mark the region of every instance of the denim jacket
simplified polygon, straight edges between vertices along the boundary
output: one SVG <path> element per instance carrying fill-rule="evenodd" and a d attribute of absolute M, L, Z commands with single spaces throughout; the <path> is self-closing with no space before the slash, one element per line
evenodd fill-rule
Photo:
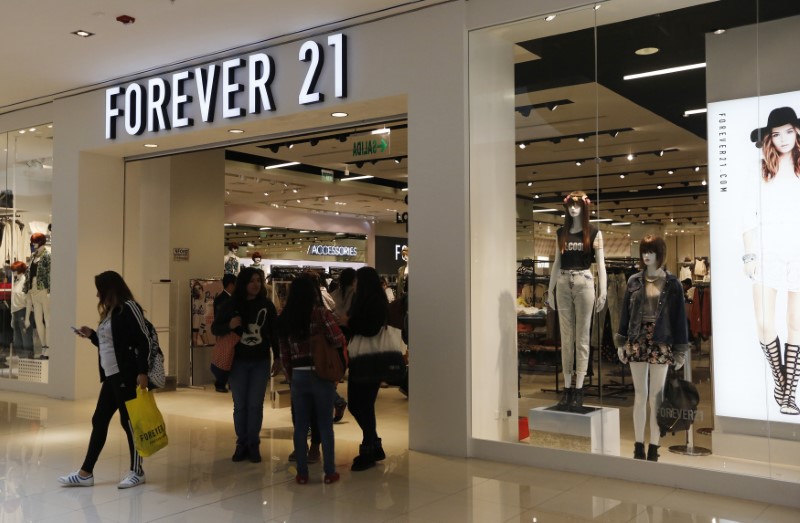
<path fill-rule="evenodd" d="M 676 276 L 667 271 L 665 284 L 660 296 L 657 307 L 653 341 L 657 343 L 663 343 L 671 346 L 673 352 L 685 352 L 689 349 L 687 322 L 683 290 Z M 619 327 L 619 331 L 615 336 L 615 345 L 620 348 L 628 341 L 632 342 L 638 339 L 642 331 L 643 303 L 644 295 L 643 272 L 639 272 L 629 278 L 623 302 Z"/>

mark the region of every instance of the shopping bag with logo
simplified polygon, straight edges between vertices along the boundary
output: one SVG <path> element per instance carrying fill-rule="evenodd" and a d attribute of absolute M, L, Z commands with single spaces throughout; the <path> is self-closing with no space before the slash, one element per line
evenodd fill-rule
<path fill-rule="evenodd" d="M 240 335 L 234 332 L 231 332 L 225 335 L 217 337 L 212 350 L 211 360 L 211 364 L 221 370 L 226 371 L 230 371 L 235 352 L 235 348 L 241 339 Z"/>
<path fill-rule="evenodd" d="M 156 405 L 153 392 L 137 387 L 137 398 L 125 402 L 133 430 L 134 445 L 141 456 L 147 457 L 168 445 L 168 439 L 164 421 L 162 416 Z"/>

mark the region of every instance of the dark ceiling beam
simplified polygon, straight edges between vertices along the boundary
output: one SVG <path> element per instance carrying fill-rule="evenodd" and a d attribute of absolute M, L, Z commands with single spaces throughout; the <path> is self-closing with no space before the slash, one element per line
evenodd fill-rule
<path fill-rule="evenodd" d="M 579 176 L 565 176 L 543 179 L 539 178 L 517 181 L 516 184 L 527 184 L 531 182 L 535 184 L 551 182 L 567 182 L 571 180 L 591 179 L 609 177 L 618 177 L 621 175 L 629 176 L 637 174 L 646 174 L 652 176 L 661 172 L 665 175 L 672 176 L 668 173 L 669 169 L 673 171 L 673 175 L 677 174 L 679 170 L 690 170 L 693 172 L 702 172 L 706 165 L 704 164 L 698 164 L 696 165 L 665 168 L 651 169 L 644 169 L 629 171 L 622 171 L 618 172 L 597 174 L 597 173 Z M 700 171 L 695 171 L 696 167 L 700 167 Z M 664 183 L 681 183 L 669 181 Z M 530 176 L 537 176 L 535 173 Z"/>
<path fill-rule="evenodd" d="M 653 200 L 671 198 L 690 197 L 699 199 L 700 197 L 707 198 L 708 192 L 706 186 L 692 186 L 686 187 L 642 190 L 613 192 L 601 190 L 599 199 L 595 191 L 588 195 L 594 201 L 623 201 L 653 199 Z M 538 198 L 534 198 L 529 196 L 519 195 L 518 196 L 543 206 L 555 204 L 562 205 L 564 197 L 562 193 L 554 194 L 550 193 L 547 195 L 542 195 Z"/>
<path fill-rule="evenodd" d="M 586 156 L 549 162 L 540 162 L 517 164 L 515 168 L 534 167 L 548 165 L 554 165 L 568 163 L 574 164 L 576 161 L 587 162 L 594 160 L 597 162 L 602 161 L 609 163 L 618 158 L 627 158 L 631 153 L 635 159 L 641 156 L 650 155 L 654 155 L 661 158 L 662 154 L 678 152 L 681 150 L 673 147 L 674 148 L 668 148 L 634 152 L 610 155 L 603 155 L 597 158 L 586 158 Z"/>
<path fill-rule="evenodd" d="M 536 143 L 549 142 L 556 143 L 573 138 L 577 140 L 581 138 L 587 139 L 596 136 L 607 135 L 615 139 L 620 133 L 634 131 L 634 129 L 630 127 L 621 128 L 598 130 L 594 130 L 587 132 L 568 135 L 562 135 L 540 138 L 516 141 L 515 145 L 519 147 L 522 143 L 526 146 Z"/>

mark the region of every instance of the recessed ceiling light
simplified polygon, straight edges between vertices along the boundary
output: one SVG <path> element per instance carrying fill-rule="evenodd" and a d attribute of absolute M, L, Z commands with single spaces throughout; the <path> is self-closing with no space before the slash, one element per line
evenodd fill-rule
<path fill-rule="evenodd" d="M 596 11 L 600 9 L 603 6 L 600 4 L 598 4 L 594 6 L 594 10 Z"/>
<path fill-rule="evenodd" d="M 36 130 L 36 128 L 34 127 L 32 128 L 30 128 L 29 131 L 31 132 L 35 132 Z"/>
<path fill-rule="evenodd" d="M 674 174 L 674 170 L 671 169 L 666 172 L 670 175 Z"/>
<path fill-rule="evenodd" d="M 241 129 L 229 129 L 228 132 L 234 134 L 240 134 L 245 132 Z"/>
<path fill-rule="evenodd" d="M 581 143 L 585 142 L 585 137 L 582 136 L 577 138 L 577 141 Z"/>
<path fill-rule="evenodd" d="M 95 34 L 84 30 L 78 30 L 71 33 L 72 34 L 85 38 L 90 37 L 94 35 Z"/>
<path fill-rule="evenodd" d="M 628 161 L 632 161 L 635 157 L 632 153 L 629 153 L 626 158 L 627 158 Z"/>
<path fill-rule="evenodd" d="M 147 143 L 149 144 L 144 144 L 144 147 L 149 148 L 157 148 L 158 146 L 157 144 Z"/>
<path fill-rule="evenodd" d="M 663 188 L 663 186 L 661 185 L 657 185 L 657 189 L 659 189 L 659 190 Z"/>
<path fill-rule="evenodd" d="M 544 20 L 547 22 L 549 22 L 555 19 L 556 17 L 556 15 L 547 15 Z"/>
<path fill-rule="evenodd" d="M 25 134 L 26 132 L 26 130 L 19 130 L 18 133 L 21 134 Z"/>
<path fill-rule="evenodd" d="M 625 174 L 621 174 L 618 176 L 622 179 L 623 179 L 625 178 Z"/>
<path fill-rule="evenodd" d="M 718 29 L 714 31 L 713 34 L 718 35 L 720 35 L 726 32 L 726 30 L 724 29 Z"/>
<path fill-rule="evenodd" d="M 522 143 L 520 143 L 518 147 L 521 149 L 525 149 L 527 146 L 524 142 Z"/>
<path fill-rule="evenodd" d="M 698 166 L 697 166 L 694 168 L 695 172 L 699 172 L 700 171 L 700 167 Z"/>
<path fill-rule="evenodd" d="M 54 128 L 53 127 L 52 123 L 51 125 L 50 123 L 47 127 L 50 129 Z"/>
<path fill-rule="evenodd" d="M 263 196 L 269 196 L 269 193 L 267 192 L 262 193 L 265 195 Z"/>
<path fill-rule="evenodd" d="M 701 183 L 702 186 L 706 186 L 707 185 L 707 181 L 705 180 L 704 179 Z"/>
<path fill-rule="evenodd" d="M 656 47 L 642 47 L 644 48 L 637 49 L 634 54 L 641 56 L 645 56 L 654 54 L 658 53 L 660 49 Z"/>
<path fill-rule="evenodd" d="M 339 118 L 347 117 L 348 115 L 348 113 L 344 112 L 334 112 L 330 114 L 332 117 Z"/>

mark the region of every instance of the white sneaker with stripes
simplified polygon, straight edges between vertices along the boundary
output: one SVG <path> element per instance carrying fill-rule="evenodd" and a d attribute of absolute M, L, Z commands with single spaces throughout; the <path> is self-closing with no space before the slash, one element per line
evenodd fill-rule
<path fill-rule="evenodd" d="M 118 489 L 125 489 L 137 486 L 145 483 L 146 479 L 144 473 L 140 475 L 133 471 L 129 471 L 126 475 L 120 482 L 118 485 Z"/>
<path fill-rule="evenodd" d="M 80 470 L 72 473 L 58 478 L 58 482 L 65 487 L 90 487 L 94 485 L 94 479 L 93 475 L 88 477 L 84 477 L 80 476 Z"/>

